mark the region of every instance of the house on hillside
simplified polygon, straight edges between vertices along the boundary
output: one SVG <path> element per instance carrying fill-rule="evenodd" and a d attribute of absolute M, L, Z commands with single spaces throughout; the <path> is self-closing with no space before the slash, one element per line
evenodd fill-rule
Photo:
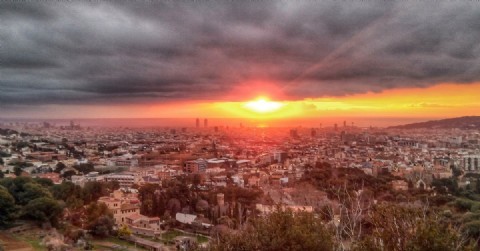
<path fill-rule="evenodd" d="M 148 236 L 152 236 L 151 237 L 159 235 L 161 232 L 161 223 L 160 218 L 156 217 L 150 217 L 137 213 L 133 213 L 135 214 L 130 214 L 129 216 L 125 217 L 127 226 L 132 230 L 132 233 L 137 234 Z"/>

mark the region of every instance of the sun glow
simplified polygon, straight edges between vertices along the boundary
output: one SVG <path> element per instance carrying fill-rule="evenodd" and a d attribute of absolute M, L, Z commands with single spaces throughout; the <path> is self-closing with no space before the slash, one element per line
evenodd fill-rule
<path fill-rule="evenodd" d="M 367 93 L 336 97 L 326 97 L 294 99 L 290 97 L 278 95 L 273 91 L 260 91 L 254 90 L 249 93 L 245 91 L 237 94 L 237 100 L 232 96 L 232 101 L 221 100 L 216 102 L 201 100 L 166 103 L 161 103 L 126 105 L 122 104 L 69 106 L 52 105 L 39 107 L 35 112 L 31 111 L 18 113 L 12 113 L 7 116 L 15 118 L 19 116 L 28 118 L 33 117 L 42 112 L 54 118 L 62 118 L 70 116 L 80 109 L 89 117 L 106 117 L 107 113 L 109 118 L 227 118 L 246 118 L 260 121 L 267 126 L 272 121 L 278 119 L 316 119 L 320 120 L 328 118 L 341 117 L 414 118 L 441 118 L 478 115 L 480 110 L 480 103 L 479 99 L 480 83 L 464 84 L 445 83 L 425 88 L 409 88 L 388 90 L 378 93 Z M 274 101 L 258 93 L 267 93 L 278 100 Z M 238 96 L 252 98 L 245 100 L 239 100 Z"/>
<path fill-rule="evenodd" d="M 276 111 L 281 108 L 282 108 L 283 104 L 281 102 L 269 101 L 268 98 L 264 97 L 260 97 L 256 99 L 256 100 L 245 103 L 244 106 L 245 107 L 252 111 L 259 113 L 268 113 Z"/>

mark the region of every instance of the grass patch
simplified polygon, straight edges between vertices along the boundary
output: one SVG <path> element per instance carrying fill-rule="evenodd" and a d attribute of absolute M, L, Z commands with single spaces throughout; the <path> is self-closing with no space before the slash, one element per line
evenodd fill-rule
<path fill-rule="evenodd" d="M 209 241 L 210 240 L 206 237 L 202 235 L 189 234 L 176 230 L 171 230 L 171 229 L 161 235 L 161 238 L 164 242 L 169 243 L 179 236 L 183 236 L 196 238 L 197 242 L 200 243 L 204 243 Z"/>
<path fill-rule="evenodd" d="M 47 249 L 45 246 L 41 245 L 41 240 L 38 236 L 37 234 L 32 234 L 34 233 L 29 234 L 25 234 L 23 233 L 16 236 L 17 239 L 28 243 L 32 246 L 34 250 L 46 251 Z"/>
<path fill-rule="evenodd" d="M 100 247 L 104 247 L 106 246 L 101 244 L 103 243 L 110 243 L 116 245 L 118 245 L 124 247 L 135 248 L 135 244 L 132 243 L 125 240 L 120 239 L 116 237 L 111 236 L 109 237 L 108 237 L 100 239 L 101 238 L 95 239 L 92 242 L 92 243 L 96 248 Z M 143 248 L 141 248 L 143 247 L 136 246 L 136 249 L 139 250 L 147 250 Z"/>
<path fill-rule="evenodd" d="M 161 237 L 164 241 L 171 241 L 175 239 L 176 237 L 181 236 L 189 236 L 182 232 L 175 230 L 168 230 L 168 231 L 162 234 Z"/>
<path fill-rule="evenodd" d="M 207 237 L 200 235 L 195 236 L 197 237 L 197 241 L 199 244 L 208 242 L 209 240 Z"/>
<path fill-rule="evenodd" d="M 32 246 L 34 250 L 46 251 L 48 249 L 45 246 L 41 245 L 40 240 L 32 238 L 20 238 L 23 240 L 27 242 Z"/>

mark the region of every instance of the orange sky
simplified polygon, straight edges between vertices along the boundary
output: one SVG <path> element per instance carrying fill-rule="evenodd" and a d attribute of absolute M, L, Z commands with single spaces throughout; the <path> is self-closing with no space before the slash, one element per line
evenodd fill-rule
<path fill-rule="evenodd" d="M 0 23 L 10 29 L 2 29 L 0 73 L 0 123 L 5 119 L 23 118 L 36 120 L 90 118 L 189 118 L 220 118 L 234 118 L 266 121 L 285 120 L 289 123 L 330 118 L 373 121 L 374 117 L 399 122 L 399 118 L 423 120 L 479 114 L 480 79 L 477 28 L 479 10 L 477 1 L 442 1 L 436 4 L 426 1 L 394 1 L 390 4 L 379 4 L 375 1 L 245 1 L 199 1 L 193 4 L 188 1 L 167 1 L 163 4 L 139 3 L 132 5 L 118 4 L 114 1 L 77 1 L 53 7 L 48 1 L 23 1 L 17 4 L 4 4 L 0 0 L 0 9 L 9 15 L 0 15 Z M 258 96 L 264 96 L 266 100 L 258 102 Z M 221 13 L 213 18 L 211 13 Z"/>
<path fill-rule="evenodd" d="M 98 105 L 64 106 L 60 108 L 54 105 L 43 107 L 43 112 L 54 114 L 53 118 L 85 117 L 112 118 L 186 118 L 199 117 L 273 119 L 326 117 L 407 117 L 432 117 L 445 118 L 480 114 L 480 83 L 462 85 L 454 84 L 442 84 L 426 88 L 416 88 L 394 89 L 378 93 L 359 94 L 340 97 L 325 97 L 312 99 L 294 100 L 283 100 L 275 99 L 275 96 L 282 96 L 282 93 L 261 93 L 270 99 L 281 103 L 281 107 L 271 112 L 258 112 L 246 106 L 246 102 L 251 101 L 256 94 L 240 94 L 249 98 L 247 100 L 231 102 L 223 101 L 197 101 L 156 104 L 118 105 Z M 18 116 L 34 116 L 32 115 L 19 113 Z M 83 110 L 82 114 L 76 113 L 79 109 Z"/>
<path fill-rule="evenodd" d="M 381 93 L 374 93 L 360 94 L 341 97 L 330 97 L 292 101 L 283 101 L 284 106 L 274 112 L 267 114 L 260 114 L 245 108 L 241 102 L 221 102 L 215 103 L 211 109 L 218 112 L 224 116 L 232 116 L 260 118 L 305 117 L 332 116 L 365 117 L 443 117 L 452 117 L 468 115 L 478 115 L 480 112 L 480 83 L 466 85 L 442 84 L 427 88 L 419 88 L 397 89 L 385 91 Z"/>

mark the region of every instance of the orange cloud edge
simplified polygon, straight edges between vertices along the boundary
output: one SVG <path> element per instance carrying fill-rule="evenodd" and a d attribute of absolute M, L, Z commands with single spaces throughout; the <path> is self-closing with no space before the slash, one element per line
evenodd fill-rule
<path fill-rule="evenodd" d="M 282 93 L 271 84 L 261 92 L 249 92 L 248 88 L 243 88 L 241 92 L 231 93 L 226 97 L 234 97 L 236 101 L 213 100 L 209 101 L 181 101 L 166 103 L 160 103 L 120 105 L 95 105 L 57 106 L 53 105 L 37 108 L 42 110 L 19 111 L 14 114 L 26 117 L 43 113 L 45 117 L 60 118 L 71 117 L 81 109 L 85 118 L 190 118 L 199 117 L 222 118 L 247 118 L 260 120 L 277 119 L 294 119 L 328 117 L 380 117 L 441 118 L 476 115 L 480 114 L 480 83 L 464 84 L 444 83 L 425 88 L 407 88 L 387 90 L 379 93 L 372 93 L 358 94 L 339 97 L 329 97 L 309 98 L 294 100 L 288 99 L 288 94 Z M 258 98 L 260 95 L 280 104 L 277 108 L 267 112 L 259 112 L 249 108 L 246 104 Z M 243 101 L 241 97 L 246 97 Z"/>

